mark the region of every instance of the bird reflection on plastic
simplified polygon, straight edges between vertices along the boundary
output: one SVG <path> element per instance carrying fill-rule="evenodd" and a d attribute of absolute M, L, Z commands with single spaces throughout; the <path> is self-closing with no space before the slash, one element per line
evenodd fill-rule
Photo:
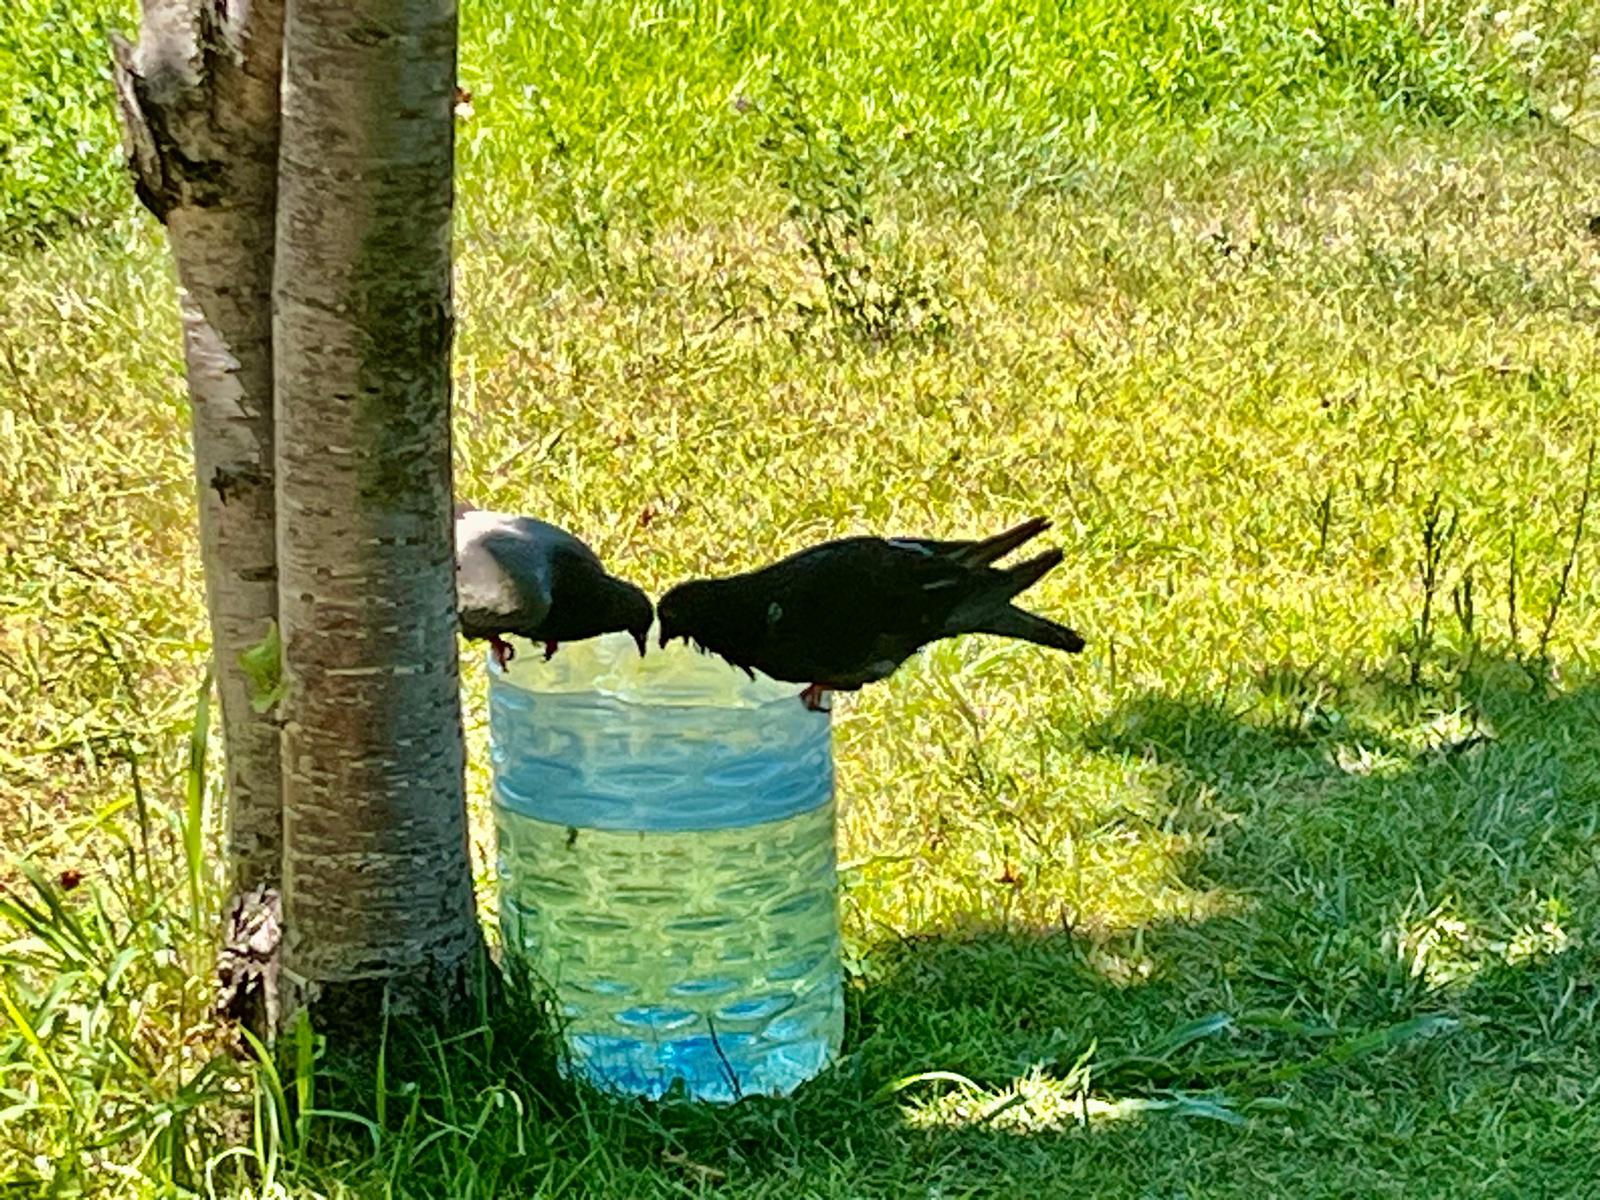
<path fill-rule="evenodd" d="M 784 1095 L 823 1069 L 839 1051 L 843 1028 L 834 838 L 833 776 L 829 717 L 801 705 L 796 686 L 746 677 L 718 659 L 677 646 L 640 659 L 631 639 L 619 634 L 564 647 L 548 664 L 521 653 L 506 673 L 491 670 L 491 726 L 503 926 L 508 953 L 519 956 L 552 991 L 573 1071 L 604 1089 L 653 1098 L 680 1084 L 693 1098 L 723 1102 L 754 1094 Z"/>

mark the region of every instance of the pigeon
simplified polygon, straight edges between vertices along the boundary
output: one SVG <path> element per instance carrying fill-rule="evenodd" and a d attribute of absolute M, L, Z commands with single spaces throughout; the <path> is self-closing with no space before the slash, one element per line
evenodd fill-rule
<path fill-rule="evenodd" d="M 752 674 L 756 668 L 776 680 L 807 684 L 800 696 L 808 708 L 821 711 L 828 691 L 852 691 L 887 677 L 921 647 L 939 639 L 975 632 L 1016 638 L 1075 654 L 1085 641 L 1071 629 L 1016 607 L 1010 602 L 1063 560 L 1058 547 L 1007 569 L 990 565 L 1050 527 L 1047 518 L 1036 517 L 985 540 L 944 541 L 919 538 L 852 537 L 817 545 L 758 570 L 718 579 L 691 580 L 673 587 L 658 603 L 660 645 L 680 637 Z"/>
<path fill-rule="evenodd" d="M 455 521 L 458 612 L 461 631 L 469 639 L 488 640 L 496 663 L 503 671 L 515 653 L 503 635 L 512 634 L 543 643 L 547 661 L 561 642 L 578 641 L 621 629 L 631 634 L 643 656 L 653 618 L 653 605 L 641 588 L 608 574 L 591 548 L 569 532 L 541 520 L 477 509 L 469 504 L 457 504 Z"/>

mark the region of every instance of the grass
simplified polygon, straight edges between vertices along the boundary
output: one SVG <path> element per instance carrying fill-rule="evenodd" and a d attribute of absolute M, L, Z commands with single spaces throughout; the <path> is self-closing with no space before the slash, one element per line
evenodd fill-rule
<path fill-rule="evenodd" d="M 1036 510 L 1054 515 L 1069 558 L 1035 596 L 1092 638 L 1075 661 L 981 639 L 940 646 L 837 713 L 850 1015 L 846 1058 L 795 1099 L 714 1111 L 615 1104 L 558 1087 L 528 1027 L 500 1017 L 450 1045 L 395 1027 L 381 1073 L 351 1071 L 305 1030 L 289 1039 L 302 1073 L 286 1084 L 210 1021 L 206 962 L 216 895 L 215 797 L 190 765 L 206 638 L 193 540 L 178 335 L 164 246 L 119 181 L 95 38 L 105 9 L 28 0 L 35 18 L 0 32 L 5 150 L 41 174 L 3 174 L 7 285 L 0 300 L 0 508 L 9 515 L 0 580 L 0 881 L 0 1184 L 24 1194 L 965 1196 L 1090 1188 L 1111 1196 L 1587 1196 L 1596 1119 L 1600 793 L 1600 595 L 1590 518 L 1578 536 L 1596 408 L 1600 261 L 1590 124 L 1594 19 L 1580 8 L 1266 4 L 968 7 L 469 6 L 462 65 L 475 110 L 461 125 L 457 473 L 474 501 L 556 515 L 653 588 L 848 530 L 982 532 Z M 473 801 L 486 908 L 490 903 L 482 680 L 468 671 Z M 68 63 L 47 89 L 35 63 Z"/>

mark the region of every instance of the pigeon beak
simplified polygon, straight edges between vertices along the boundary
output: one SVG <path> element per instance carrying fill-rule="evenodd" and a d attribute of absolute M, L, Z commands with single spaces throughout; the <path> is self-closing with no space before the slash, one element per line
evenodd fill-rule
<path fill-rule="evenodd" d="M 640 632 L 634 634 L 634 639 L 638 648 L 640 656 L 643 657 L 647 654 L 648 640 L 648 631 Z"/>

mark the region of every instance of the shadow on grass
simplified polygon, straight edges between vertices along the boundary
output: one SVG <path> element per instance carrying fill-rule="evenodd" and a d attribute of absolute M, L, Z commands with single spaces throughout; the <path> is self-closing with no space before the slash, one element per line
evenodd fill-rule
<path fill-rule="evenodd" d="M 1259 703 L 1242 712 L 1160 695 L 1142 697 L 1083 734 L 1095 752 L 1154 760 L 1168 770 L 1167 821 L 1205 826 L 1184 882 L 1236 897 L 1229 911 L 1202 921 L 1167 921 L 1104 937 L 1063 931 L 921 938 L 876 948 L 850 990 L 849 1043 L 842 1064 L 789 1101 L 751 1100 L 730 1109 L 620 1103 L 551 1088 L 545 1057 L 435 1050 L 421 1070 L 433 1140 L 390 1161 L 386 1184 L 401 1195 L 530 1194 L 854 1196 L 1058 1194 L 1080 1186 L 1115 1195 L 1344 1195 L 1489 1194 L 1534 1177 L 1539 1195 L 1583 1195 L 1600 1091 L 1600 964 L 1590 915 L 1600 910 L 1600 691 L 1587 686 L 1545 695 L 1511 664 L 1487 663 L 1441 698 L 1367 679 L 1351 684 L 1263 677 Z M 444 1100 L 437 1082 L 453 1061 L 469 1067 Z"/>

